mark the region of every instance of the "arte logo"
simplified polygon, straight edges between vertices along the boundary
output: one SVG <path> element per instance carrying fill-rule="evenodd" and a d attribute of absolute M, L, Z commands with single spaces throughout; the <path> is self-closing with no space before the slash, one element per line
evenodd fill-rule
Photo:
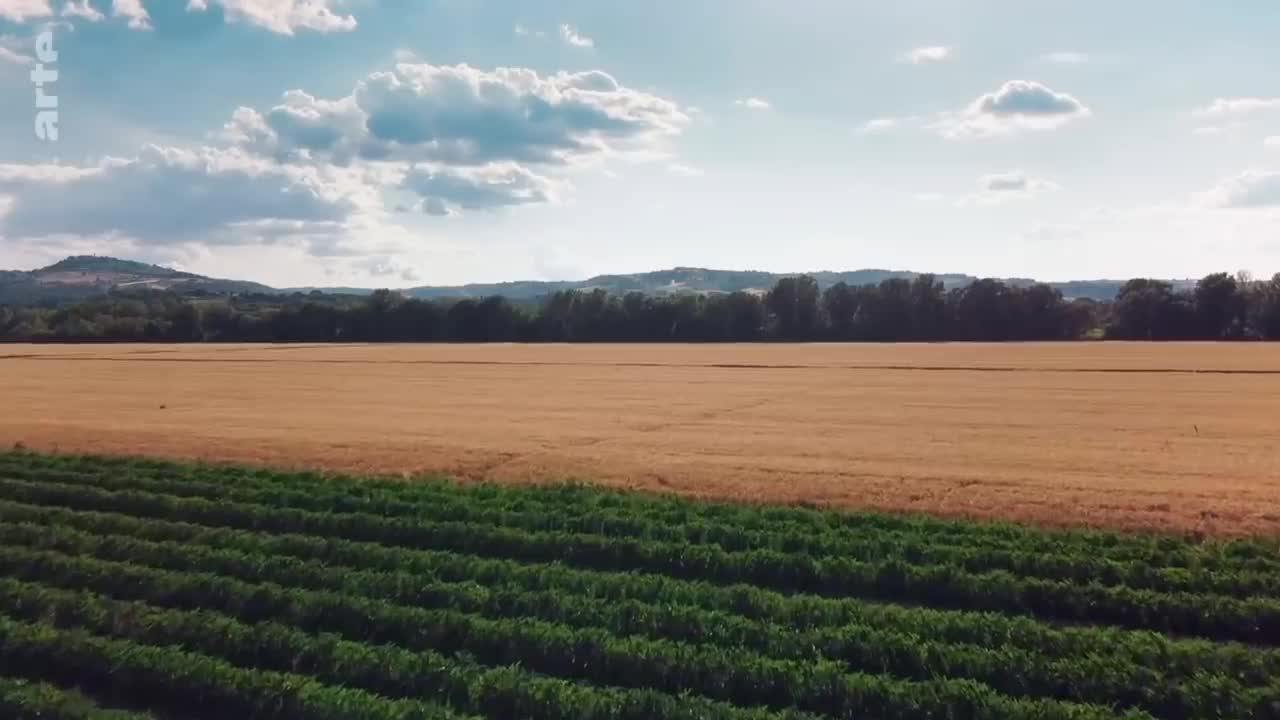
<path fill-rule="evenodd" d="M 35 104 L 36 112 L 34 126 L 36 137 L 47 142 L 56 142 L 59 136 L 58 129 L 59 118 L 58 109 L 58 98 L 53 88 L 59 78 L 56 66 L 58 55 L 54 48 L 54 40 L 52 31 L 45 31 L 36 38 L 36 48 L 37 63 L 30 73 L 31 81 L 35 87 Z"/>

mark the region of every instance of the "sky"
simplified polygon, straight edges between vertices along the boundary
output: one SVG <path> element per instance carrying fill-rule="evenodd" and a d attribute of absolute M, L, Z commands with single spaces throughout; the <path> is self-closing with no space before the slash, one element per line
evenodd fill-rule
<path fill-rule="evenodd" d="M 689 266 L 786 272 L 880 268 L 1050 280 L 1190 276 L 1243 269 L 1266 278 L 1280 270 L 1280 7 L 1274 0 L 967 0 L 652 0 L 642 3 L 548 0 L 0 0 L 0 268 L 32 269 L 72 254 L 112 255 L 279 286 L 344 285 L 380 287 L 571 278 Z"/>

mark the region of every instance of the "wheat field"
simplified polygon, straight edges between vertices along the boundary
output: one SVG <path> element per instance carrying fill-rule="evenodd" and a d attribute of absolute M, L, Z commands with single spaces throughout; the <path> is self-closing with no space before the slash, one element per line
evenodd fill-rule
<path fill-rule="evenodd" d="M 441 472 L 467 479 L 542 481 L 568 478 L 696 496 L 1008 519 L 1046 524 L 1158 529 L 1221 535 L 1280 534 L 1280 347 L 1257 344 L 1073 344 L 1003 345 L 366 345 L 284 346 L 222 345 L 6 346 L 0 349 L 0 443 L 42 449 L 237 461 L 382 474 Z"/>

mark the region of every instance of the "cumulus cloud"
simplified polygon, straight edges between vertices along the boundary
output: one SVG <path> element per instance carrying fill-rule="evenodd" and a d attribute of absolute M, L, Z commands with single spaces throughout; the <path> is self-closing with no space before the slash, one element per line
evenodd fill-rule
<path fill-rule="evenodd" d="M 520 67 L 483 71 L 464 65 L 448 67 L 402 63 L 390 71 L 369 75 L 345 96 L 323 99 L 300 89 L 286 92 L 276 106 L 262 111 L 241 107 L 204 147 L 147 147 L 135 157 L 107 159 L 91 165 L 0 165 L 0 239 L 62 247 L 73 241 L 126 242 L 137 248 L 285 245 L 322 257 L 355 257 L 403 251 L 415 236 L 395 222 L 391 207 L 437 216 L 560 202 L 575 168 L 617 157 L 637 161 L 669 160 L 664 144 L 686 126 L 689 119 L 673 101 L 622 86 L 613 76 L 597 71 L 543 75 Z"/>
<path fill-rule="evenodd" d="M 141 0 L 112 0 L 112 16 L 127 19 L 129 28 L 137 30 L 151 30 L 150 16 L 143 6 Z"/>
<path fill-rule="evenodd" d="M 505 161 L 562 164 L 648 147 L 683 130 L 689 119 L 674 102 L 622 86 L 610 75 L 596 71 L 541 76 L 533 70 L 509 67 L 487 72 L 464 65 L 446 66 L 399 64 L 393 71 L 375 73 L 359 83 L 351 95 L 335 100 L 321 100 L 299 90 L 287 93 L 282 104 L 262 114 L 250 109 L 240 109 L 226 131 L 266 154 L 323 156 L 342 164 L 356 158 L 371 161 L 444 163 L 454 165 L 478 165 Z"/>
<path fill-rule="evenodd" d="M 747 98 L 735 100 L 734 105 L 751 110 L 769 110 L 773 107 L 770 102 L 764 99 L 756 97 Z"/>
<path fill-rule="evenodd" d="M 1271 149 L 1280 150 L 1280 136 L 1272 136 L 1265 138 L 1263 142 L 1264 146 Z"/>
<path fill-rule="evenodd" d="M 421 198 L 418 208 L 429 215 L 441 216 L 458 214 L 461 210 L 493 210 L 504 207 L 551 202 L 557 198 L 557 183 L 517 164 L 503 163 L 476 168 L 455 168 L 436 166 L 416 166 L 406 174 L 401 187 Z"/>
<path fill-rule="evenodd" d="M 211 3 L 220 7 L 227 22 L 253 25 L 281 35 L 292 35 L 298 30 L 310 30 L 322 33 L 352 31 L 357 27 L 357 22 L 353 15 L 337 13 L 333 8 L 340 0 L 189 0 L 187 7 L 188 12 L 205 12 Z"/>
<path fill-rule="evenodd" d="M 1058 51 L 1045 54 L 1040 58 L 1045 62 L 1062 65 L 1074 65 L 1085 64 L 1089 62 L 1090 58 L 1088 54 L 1082 52 L 1070 51 Z"/>
<path fill-rule="evenodd" d="M 53 13 L 49 0 L 0 0 L 0 18 L 17 23 L 21 23 L 31 19 L 50 17 Z"/>
<path fill-rule="evenodd" d="M 582 48 L 594 48 L 594 39 L 581 34 L 577 29 L 568 24 L 562 24 L 559 28 L 561 39 L 570 46 Z"/>
<path fill-rule="evenodd" d="M 88 0 L 67 0 L 61 12 L 61 17 L 76 17 L 91 22 L 98 22 L 105 19 L 104 14 L 92 6 Z"/>
<path fill-rule="evenodd" d="M 394 258 L 384 255 L 374 255 L 354 261 L 351 266 L 356 270 L 375 278 L 384 278 L 397 277 L 402 281 L 411 283 L 420 281 L 421 277 L 417 270 Z"/>
<path fill-rule="evenodd" d="M 1073 121 L 1089 116 L 1091 112 L 1081 101 L 1068 94 L 1059 92 L 1034 81 L 1015 80 L 1007 82 L 997 91 L 983 95 L 958 112 L 947 113 L 932 127 L 945 137 L 954 139 L 1000 135 L 1026 130 L 1045 130 L 1057 128 Z"/>
<path fill-rule="evenodd" d="M 1212 207 L 1241 209 L 1258 208 L 1280 208 L 1280 171 L 1248 170 L 1234 177 L 1223 180 L 1217 186 L 1197 197 L 1201 204 Z"/>
<path fill-rule="evenodd" d="M 902 61 L 917 65 L 940 62 L 948 60 L 951 56 L 952 52 L 950 48 L 945 46 L 928 46 L 915 48 L 909 51 L 902 56 Z"/>
<path fill-rule="evenodd" d="M 236 151 L 199 148 L 194 150 L 149 146 L 133 159 L 107 159 L 95 166 L 23 165 L 0 166 L 0 195 L 9 197 L 10 209 L 0 222 L 0 235 L 13 240 L 55 236 L 123 236 L 148 244 L 246 241 L 246 233 L 230 232 L 238 227 L 257 225 L 261 233 L 294 234 L 335 232 L 357 209 L 345 188 L 323 177 L 316 169 L 283 166 Z"/>

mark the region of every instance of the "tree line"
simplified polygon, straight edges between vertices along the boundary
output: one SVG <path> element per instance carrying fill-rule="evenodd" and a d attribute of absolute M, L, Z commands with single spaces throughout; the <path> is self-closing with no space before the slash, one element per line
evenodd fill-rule
<path fill-rule="evenodd" d="M 770 291 L 655 296 L 638 293 L 611 295 L 602 290 L 555 292 L 539 302 L 518 303 L 497 295 L 481 299 L 431 300 L 407 298 L 385 289 L 366 296 L 310 294 L 279 295 L 181 295 L 162 291 L 118 292 L 64 306 L 0 306 L 0 341 L 25 342 L 683 342 L 827 341 L 862 342 L 949 341 L 1060 341 L 1085 339 L 1166 340 L 1280 340 L 1280 273 L 1268 281 L 1218 272 L 1201 279 L 1194 287 L 1183 291 L 1164 281 L 1137 278 L 1124 284 L 1112 302 L 1064 298 L 1058 290 L 1043 284 L 1013 285 L 989 278 L 951 289 L 931 274 L 859 286 L 838 283 L 822 290 L 812 276 L 784 277 Z"/>

